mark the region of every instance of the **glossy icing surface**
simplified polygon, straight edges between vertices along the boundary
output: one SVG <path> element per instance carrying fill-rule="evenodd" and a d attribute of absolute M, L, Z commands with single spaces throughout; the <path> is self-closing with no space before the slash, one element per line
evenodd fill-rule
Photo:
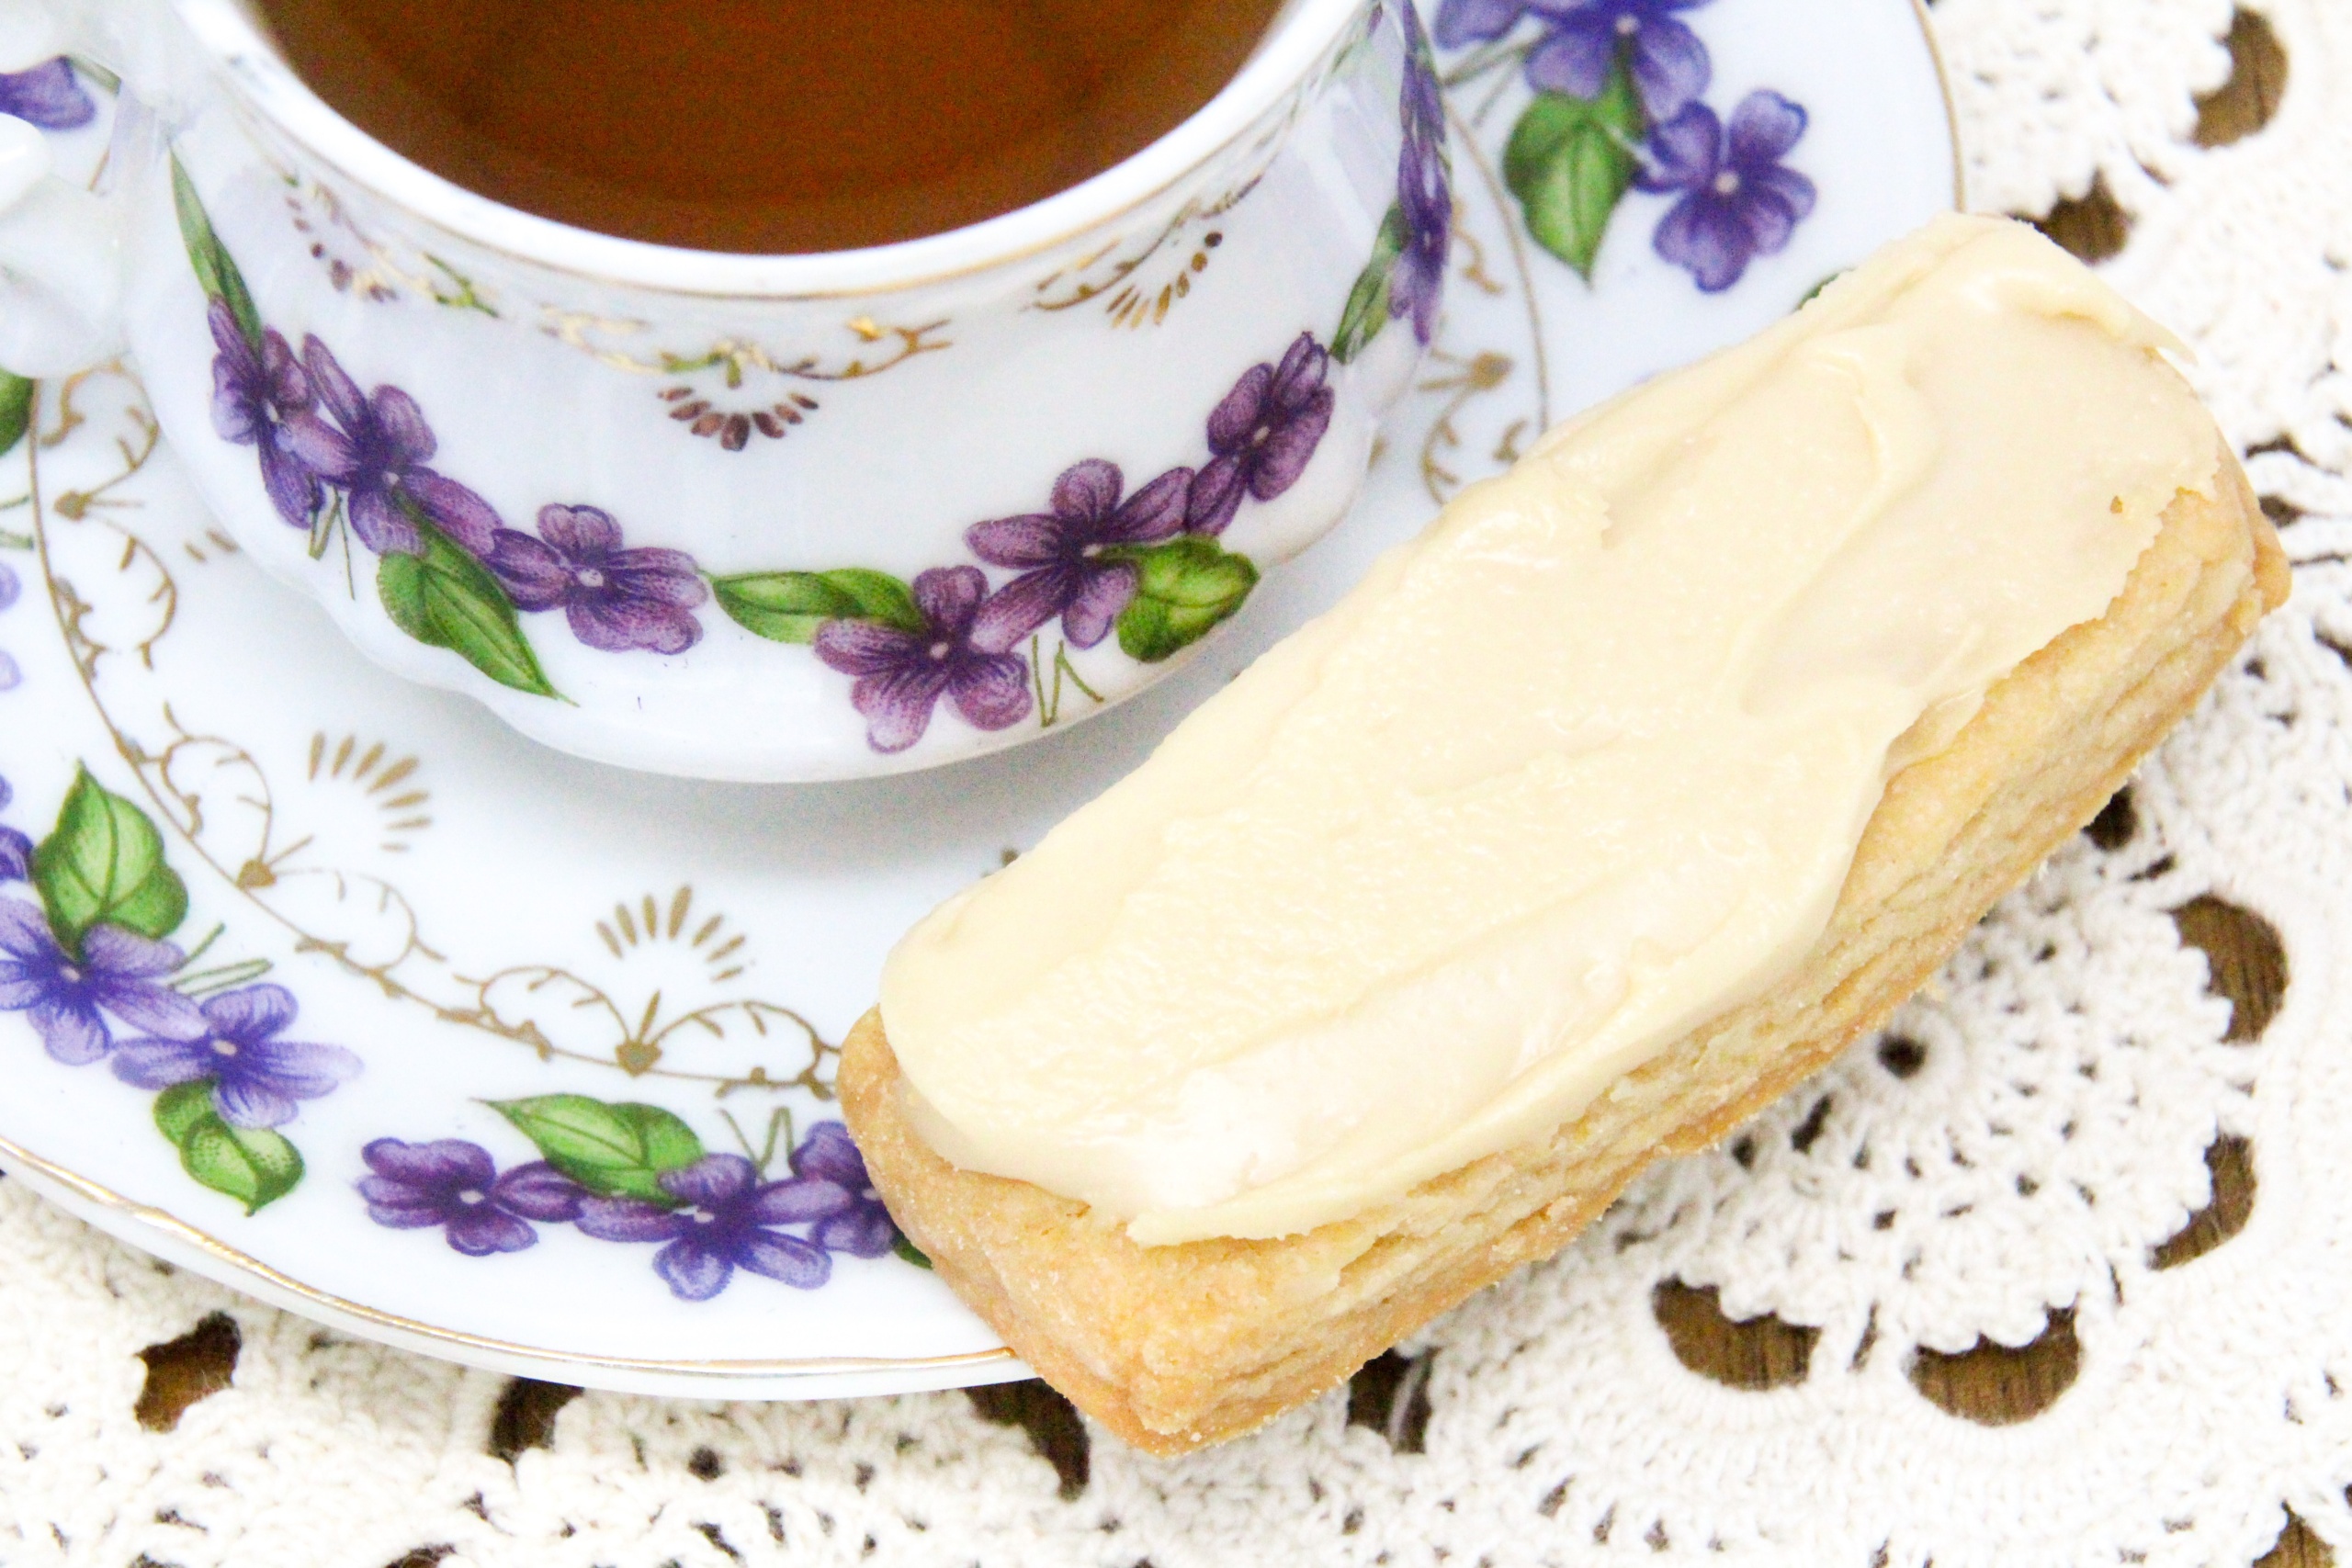
<path fill-rule="evenodd" d="M 2211 485 L 2217 450 L 2205 414 L 2157 352 L 2162 332 L 2030 230 L 1988 220 L 1945 219 L 1887 249 L 1794 317 L 1741 346 L 1642 389 L 1555 433 L 1511 473 L 1465 492 L 1420 539 L 1391 554 L 1340 607 L 1278 647 L 1177 730 L 1146 765 L 1064 823 L 1032 853 L 929 918 L 892 955 L 882 1003 L 927 1136 L 958 1164 L 1029 1179 L 1127 1218 L 1138 1241 L 1286 1234 L 1327 1222 L 1561 1121 L 1686 1030 L 1760 990 L 1798 961 L 1822 931 L 1886 776 L 1942 744 L 2007 668 L 2110 602 L 2178 489 Z"/>

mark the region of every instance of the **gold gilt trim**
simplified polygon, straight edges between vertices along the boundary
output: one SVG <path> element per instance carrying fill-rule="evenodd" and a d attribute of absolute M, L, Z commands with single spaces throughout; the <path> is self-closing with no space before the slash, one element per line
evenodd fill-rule
<path fill-rule="evenodd" d="M 0 1166 L 36 1187 L 45 1183 L 117 1220 L 161 1232 L 223 1269 L 258 1280 L 269 1290 L 339 1317 L 448 1348 L 450 1359 L 468 1360 L 467 1350 L 541 1363 L 556 1368 L 741 1379 L 752 1377 L 831 1374 L 983 1366 L 1013 1359 L 1009 1348 L 918 1358 L 842 1357 L 765 1359 L 685 1360 L 585 1354 L 522 1344 L 437 1326 L 370 1307 L 304 1282 L 234 1247 L 166 1211 L 131 1200 L 0 1136 Z M 100 1228 L 136 1247 L 141 1239 L 102 1221 Z"/>
<path fill-rule="evenodd" d="M 1911 8 L 1928 51 L 1942 103 L 1951 159 L 1951 205 L 1954 210 L 1966 210 L 1965 168 L 1957 110 L 1949 75 L 1926 0 L 1911 0 Z"/>

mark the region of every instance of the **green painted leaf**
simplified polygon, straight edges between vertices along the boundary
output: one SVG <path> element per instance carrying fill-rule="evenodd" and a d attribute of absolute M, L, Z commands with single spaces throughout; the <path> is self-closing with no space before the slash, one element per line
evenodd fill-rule
<path fill-rule="evenodd" d="M 1400 205 L 1392 203 L 1377 232 L 1371 256 L 1350 293 L 1332 339 L 1331 356 L 1343 364 L 1351 361 L 1380 333 L 1389 320 L 1388 305 L 1393 265 L 1403 252 L 1407 238 L 1407 222 Z"/>
<path fill-rule="evenodd" d="M 842 618 L 853 613 L 849 597 L 825 581 L 821 574 L 809 572 L 762 572 L 715 578 L 711 581 L 717 601 L 724 613 L 747 630 L 770 640 L 796 644 L 812 643 L 818 628 L 828 619 Z"/>
<path fill-rule="evenodd" d="M 866 569 L 849 568 L 819 572 L 784 571 L 743 573 L 711 580 L 721 610 L 747 630 L 773 641 L 802 644 L 812 642 L 819 626 L 831 619 L 865 619 L 920 635 L 926 626 L 908 583 L 889 574 Z"/>
<path fill-rule="evenodd" d="M 201 1119 L 215 1114 L 211 1100 L 213 1079 L 205 1078 L 175 1086 L 162 1092 L 154 1103 L 153 1114 L 156 1125 L 166 1140 L 176 1147 L 183 1145 L 188 1134 Z"/>
<path fill-rule="evenodd" d="M 544 1157 L 558 1169 L 594 1191 L 673 1205 L 678 1201 L 659 1185 L 659 1175 L 695 1164 L 706 1153 L 698 1137 L 681 1119 L 659 1107 L 635 1103 L 609 1104 L 574 1093 L 489 1103 L 535 1144 Z"/>
<path fill-rule="evenodd" d="M 191 179 L 175 156 L 171 161 L 174 198 L 180 231 L 199 285 L 209 299 L 225 300 L 247 340 L 258 354 L 263 342 L 263 329 L 257 310 L 239 269 L 213 229 Z"/>
<path fill-rule="evenodd" d="M 298 1149 L 283 1136 L 269 1129 L 237 1127 L 223 1121 L 208 1107 L 187 1127 L 178 1143 L 184 1169 L 201 1185 L 243 1202 L 249 1216 L 293 1190 L 302 1179 L 305 1167 Z"/>
<path fill-rule="evenodd" d="M 24 437 L 31 423 L 37 384 L 32 380 L 0 370 L 0 456 L 12 451 Z"/>
<path fill-rule="evenodd" d="M 829 570 L 819 574 L 827 583 L 846 596 L 854 606 L 853 618 L 867 619 L 917 634 L 927 629 L 928 622 L 917 605 L 910 585 L 893 575 L 870 569 L 849 568 Z"/>
<path fill-rule="evenodd" d="M 930 1258 L 901 1233 L 896 1235 L 893 1244 L 893 1251 L 904 1260 L 926 1270 L 932 1269 L 933 1266 Z"/>
<path fill-rule="evenodd" d="M 1116 622 L 1120 648 L 1137 661 L 1159 662 L 1194 642 L 1240 608 L 1259 580 L 1259 570 L 1247 557 L 1226 551 L 1209 539 L 1185 536 L 1159 545 L 1115 553 L 1139 567 L 1138 591 Z"/>
<path fill-rule="evenodd" d="M 59 943 L 78 953 L 83 936 L 95 925 L 107 921 L 159 941 L 175 930 L 186 918 L 189 901 L 185 883 L 165 863 L 164 841 L 151 819 L 133 803 L 105 789 L 83 768 L 68 794 L 52 833 L 34 850 L 30 874 Z"/>
<path fill-rule="evenodd" d="M 389 616 L 405 634 L 429 646 L 449 649 L 496 682 L 530 694 L 550 697 L 557 695 L 541 669 L 510 597 L 485 567 L 445 535 L 420 521 L 417 525 L 424 544 L 422 555 L 387 554 L 379 563 L 378 593 Z"/>
<path fill-rule="evenodd" d="M 1630 185 L 1636 165 L 1632 150 L 1645 135 L 1644 119 L 1625 68 L 1621 61 L 1599 98 L 1585 100 L 1550 91 L 1538 95 L 1515 125 L 1504 155 L 1504 180 L 1521 204 L 1531 235 L 1542 245 L 1588 278 L 1612 212 Z"/>
<path fill-rule="evenodd" d="M 384 556 L 379 562 L 377 585 L 379 600 L 391 621 L 411 638 L 436 646 L 431 618 L 425 607 L 426 576 L 423 557 L 394 553 Z"/>

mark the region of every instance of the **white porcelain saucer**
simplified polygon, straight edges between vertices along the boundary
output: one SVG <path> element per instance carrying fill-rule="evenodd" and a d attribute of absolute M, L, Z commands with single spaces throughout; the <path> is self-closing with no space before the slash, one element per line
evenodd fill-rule
<path fill-rule="evenodd" d="M 1015 750 L 925 774 L 824 786 L 704 786 L 604 769 L 532 747 L 464 699 L 401 683 L 353 653 L 320 614 L 239 558 L 156 442 L 137 380 L 119 369 L 40 387 L 30 434 L 0 456 L 0 874 L 34 851 L 0 902 L 0 1166 L 96 1224 L 152 1252 L 348 1332 L 482 1366 L 573 1382 L 691 1396 L 810 1397 L 956 1386 L 1026 1373 L 922 1266 L 884 1244 L 826 1132 L 831 1049 L 871 999 L 883 953 L 907 924 L 1133 766 L 1182 715 L 1275 639 L 1337 599 L 1380 549 L 1414 533 L 1456 487 L 1503 466 L 1548 423 L 1644 377 L 1750 334 L 1880 243 L 1954 203 L 1951 125 L 1927 35 L 1912 9 L 1888 0 L 1719 0 L 1671 14 L 1700 37 L 1712 69 L 1702 100 L 1725 122 L 1758 90 L 1804 108 L 1803 133 L 1780 158 L 1818 193 L 1783 247 L 1713 293 L 1652 247 L 1679 193 L 1566 191 L 1555 132 L 1578 111 L 1534 105 L 1513 48 L 1539 36 L 1532 17 L 1501 44 L 1448 48 L 1459 232 L 1442 333 L 1350 520 L 1267 585 L 1191 668 L 1099 719 Z M 1589 243 L 1590 281 L 1534 238 L 1527 204 L 1544 206 L 1555 250 Z"/>

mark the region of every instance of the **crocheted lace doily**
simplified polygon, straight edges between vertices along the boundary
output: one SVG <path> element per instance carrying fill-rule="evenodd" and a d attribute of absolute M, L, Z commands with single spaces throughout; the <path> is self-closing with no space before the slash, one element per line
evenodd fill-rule
<path fill-rule="evenodd" d="M 1341 1392 L 1245 1440 L 1174 1462 L 1148 1460 L 1104 1436 L 1062 1473 L 962 1393 L 833 1404 L 701 1405 L 591 1393 L 569 1403 L 531 1447 L 527 1399 L 505 1380 L 348 1341 L 134 1255 L 0 1182 L 0 1562 L 246 1568 L 570 1568 L 881 1562 L 1104 1565 L 1272 1562 L 2245 1563 L 2272 1547 L 2290 1510 L 2323 1541 L 2352 1546 L 2352 1059 L 2335 978 L 2352 965 L 2352 10 L 2338 0 L 2271 0 L 2258 7 L 2288 73 L 2274 118 L 2230 145 L 2199 146 L 2197 103 L 2230 75 L 2231 0 L 1943 0 L 1934 17 L 1962 120 L 1973 205 L 2036 215 L 2086 200 L 2131 230 L 2107 273 L 2195 345 L 2194 377 L 2282 522 L 2296 595 L 2118 806 L 1979 929 L 1929 995 L 1724 1148 L 1656 1169 L 1581 1243 L 1436 1323 L 1408 1346 L 1386 1420 L 1353 1421 Z M 170 1432 L 141 1425 L 141 1351 L 219 1314 L 241 1340 L 232 1386 L 189 1407 Z M 2286 988 L 2267 1021 L 2220 998 L 2193 938 L 2225 917 L 2278 941 Z M 1765 1370 L 1739 1387 L 1686 1366 L 1670 1323 L 1762 1319 Z M 1948 1395 L 1952 1369 L 2030 1344 L 1998 1425 Z M 2252 1203 L 2213 1204 L 2221 1169 L 2251 1175 Z"/>

